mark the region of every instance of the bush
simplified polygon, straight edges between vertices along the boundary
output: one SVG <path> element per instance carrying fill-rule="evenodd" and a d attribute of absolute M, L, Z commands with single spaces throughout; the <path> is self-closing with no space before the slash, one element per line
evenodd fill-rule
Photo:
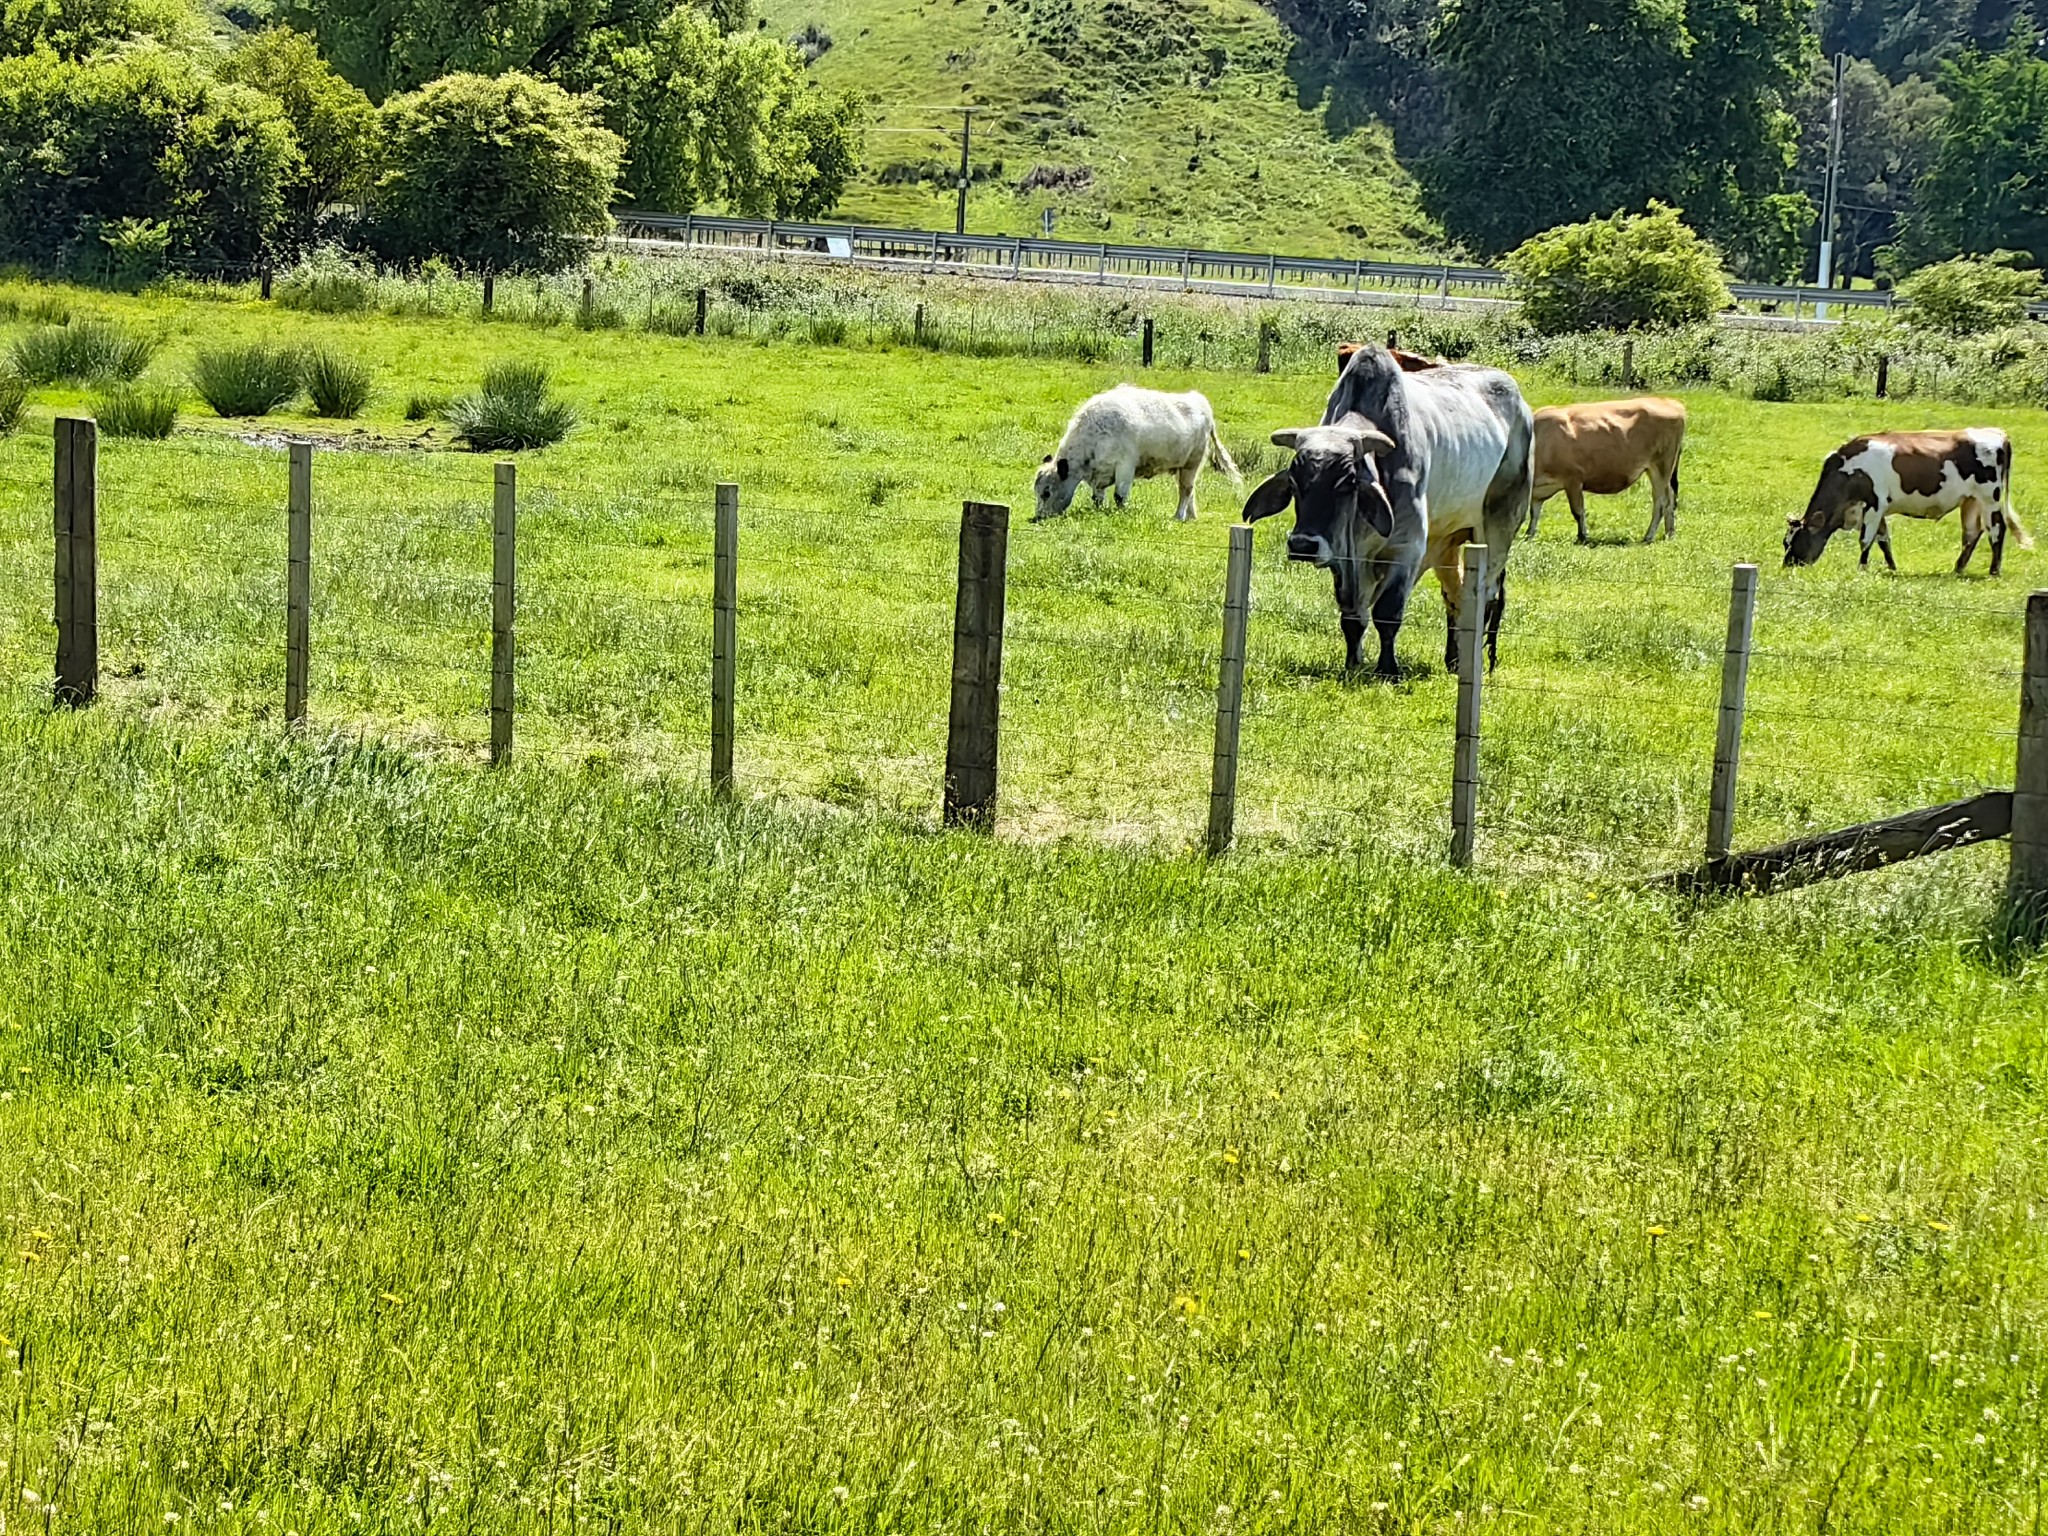
<path fill-rule="evenodd" d="M 302 158 L 284 187 L 290 233 L 295 242 L 310 240 L 326 205 L 359 199 L 368 189 L 375 165 L 377 112 L 367 96 L 323 60 L 312 39 L 286 28 L 274 27 L 243 41 L 220 67 L 220 78 L 252 88 L 276 101 L 290 124 Z"/>
<path fill-rule="evenodd" d="M 123 217 L 101 229 L 99 237 L 107 253 L 107 277 L 114 286 L 131 290 L 138 289 L 162 276 L 167 267 L 171 238 L 171 227 L 165 222 Z"/>
<path fill-rule="evenodd" d="M 260 417 L 290 402 L 300 391 L 302 375 L 300 358 L 290 350 L 257 344 L 201 350 L 194 359 L 191 376 L 194 389 L 220 417 Z"/>
<path fill-rule="evenodd" d="M 4 436 L 14 431 L 18 426 L 25 407 L 27 392 L 27 382 L 18 375 L 10 372 L 0 372 L 0 436 Z"/>
<path fill-rule="evenodd" d="M 1923 268 L 1899 284 L 1898 293 L 1906 306 L 1903 318 L 1912 327 L 1958 336 L 1975 335 L 2019 325 L 2027 319 L 2027 305 L 2041 294 L 2042 274 L 2016 265 L 2020 258 L 2009 252 L 1999 252 L 1988 258 L 1962 256 Z"/>
<path fill-rule="evenodd" d="M 172 386 L 157 384 L 120 384 L 97 396 L 93 404 L 93 414 L 101 430 L 110 436 L 150 439 L 165 439 L 174 431 L 182 401 L 181 392 Z"/>
<path fill-rule="evenodd" d="M 89 320 L 65 325 L 37 325 L 16 338 L 10 350 L 14 371 L 31 383 L 90 382 L 133 379 L 142 373 L 155 353 L 155 340 L 137 335 L 112 322 Z"/>
<path fill-rule="evenodd" d="M 276 302 L 288 309 L 327 314 L 354 313 L 370 307 L 375 297 L 375 275 L 369 263 L 337 247 L 330 245 L 321 246 L 275 281 L 273 291 Z"/>
<path fill-rule="evenodd" d="M 486 370 L 480 392 L 453 400 L 447 414 L 457 429 L 456 437 L 478 451 L 510 451 L 549 446 L 563 438 L 575 424 L 575 414 L 565 403 L 549 398 L 549 371 L 541 364 L 513 362 L 494 365 Z"/>
<path fill-rule="evenodd" d="M 372 202 L 377 238 L 389 253 L 405 260 L 442 256 L 491 271 L 558 270 L 581 256 L 586 239 L 607 233 L 623 145 L 618 136 L 598 125 L 594 103 L 524 74 L 510 73 L 496 77 L 455 73 L 383 104 L 386 166 Z"/>
<path fill-rule="evenodd" d="M 446 395 L 416 393 L 408 398 L 404 412 L 405 420 L 415 422 L 445 415 L 449 407 L 449 399 Z"/>
<path fill-rule="evenodd" d="M 1731 303 L 1715 249 L 1683 223 L 1676 210 L 1653 203 L 1648 214 L 1620 215 L 1552 229 L 1525 242 L 1506 258 L 1527 322 L 1544 335 L 1600 329 L 1667 328 L 1705 320 Z"/>
<path fill-rule="evenodd" d="M 315 416 L 348 419 L 358 415 L 368 400 L 372 386 L 372 374 L 367 365 L 340 352 L 322 348 L 310 352 L 303 362 L 302 377 Z"/>

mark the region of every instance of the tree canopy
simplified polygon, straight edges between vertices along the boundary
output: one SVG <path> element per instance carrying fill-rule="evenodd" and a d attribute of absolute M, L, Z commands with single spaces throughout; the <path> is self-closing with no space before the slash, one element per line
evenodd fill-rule
<path fill-rule="evenodd" d="M 1983 255 L 2002 250 L 2018 252 L 2035 267 L 2048 261 L 2048 63 L 2034 56 L 2034 36 L 2021 32 L 1998 55 L 1967 54 L 1942 66 L 1941 89 L 1952 103 L 1933 164 L 1918 188 L 1918 212 L 1905 241 L 1908 256 L 1915 261 L 1951 253 Z"/>

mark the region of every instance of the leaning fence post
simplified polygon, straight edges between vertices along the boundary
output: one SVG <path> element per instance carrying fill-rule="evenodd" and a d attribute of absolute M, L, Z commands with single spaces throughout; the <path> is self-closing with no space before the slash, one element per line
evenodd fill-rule
<path fill-rule="evenodd" d="M 284 714 L 287 725 L 299 725 L 307 719 L 310 646 L 310 582 L 312 531 L 312 444 L 300 441 L 289 445 L 287 605 Z"/>
<path fill-rule="evenodd" d="M 1242 523 L 1230 528 L 1211 791 L 1206 848 L 1212 858 L 1226 852 L 1234 838 L 1234 815 L 1253 542 L 1253 528 Z"/>
<path fill-rule="evenodd" d="M 713 590 L 713 645 L 711 691 L 711 788 L 716 795 L 730 795 L 733 789 L 734 710 L 736 677 L 736 582 L 739 488 L 735 483 L 718 483 L 715 493 Z"/>
<path fill-rule="evenodd" d="M 968 502 L 963 507 L 959 549 L 952 678 L 942 817 L 945 826 L 993 827 L 997 792 L 1002 634 L 1004 621 L 1008 506 Z"/>
<path fill-rule="evenodd" d="M 510 462 L 498 462 L 494 475 L 493 577 L 490 733 L 490 761 L 495 765 L 509 757 L 513 742 L 515 662 L 515 589 L 517 466 Z"/>
<path fill-rule="evenodd" d="M 1725 648 L 1705 855 L 1709 863 L 1725 860 L 1732 852 L 1738 776 L 1746 706 L 1746 694 L 1758 585 L 1758 566 L 1740 562 L 1734 566 Z"/>
<path fill-rule="evenodd" d="M 2020 714 L 2010 840 L 2011 845 L 2007 903 L 2008 925 L 2012 935 L 2031 943 L 2048 937 L 2048 589 L 2032 592 L 2027 604 Z"/>
<path fill-rule="evenodd" d="M 61 707 L 80 707 L 93 701 L 97 693 L 98 663 L 96 523 L 97 487 L 96 422 L 88 418 L 58 417 L 54 433 L 54 615 L 56 631 L 54 703 Z"/>
<path fill-rule="evenodd" d="M 1457 704 L 1452 813 L 1451 863 L 1464 868 L 1472 862 L 1476 829 L 1480 768 L 1482 681 L 1484 674 L 1484 645 L 1490 592 L 1488 548 L 1482 544 L 1464 545 L 1459 647 L 1459 687 Z"/>

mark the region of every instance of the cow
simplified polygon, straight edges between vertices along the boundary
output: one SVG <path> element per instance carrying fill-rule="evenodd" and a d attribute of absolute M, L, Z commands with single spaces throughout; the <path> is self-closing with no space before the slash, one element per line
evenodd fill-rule
<path fill-rule="evenodd" d="M 1242 477 L 1219 438 L 1211 405 L 1200 392 L 1173 394 L 1122 384 L 1085 401 L 1071 419 L 1054 453 L 1044 458 L 1035 478 L 1036 520 L 1064 514 L 1082 485 L 1091 487 L 1095 506 L 1101 507 L 1105 491 L 1113 486 L 1117 509 L 1125 508 L 1134 480 L 1173 473 L 1181 490 L 1175 520 L 1191 520 L 1196 514 L 1195 487 L 1205 461 L 1238 485 Z"/>
<path fill-rule="evenodd" d="M 1446 668 L 1457 669 L 1458 625 L 1465 599 L 1459 549 L 1466 542 L 1484 541 L 1491 557 L 1484 627 L 1490 656 L 1496 661 L 1507 554 L 1527 514 L 1531 483 L 1532 416 L 1511 376 L 1478 366 L 1451 365 L 1410 373 L 1383 347 L 1362 347 L 1352 355 L 1331 394 L 1320 426 L 1274 432 L 1272 442 L 1294 452 L 1291 464 L 1256 487 L 1243 507 L 1249 523 L 1295 507 L 1288 558 L 1331 570 L 1349 670 L 1361 666 L 1361 644 L 1368 615 L 1379 633 L 1378 677 L 1399 678 L 1394 645 L 1414 583 L 1424 570 L 1435 572 L 1446 603 Z"/>
<path fill-rule="evenodd" d="M 1643 543 L 1653 542 L 1661 522 L 1667 537 L 1674 536 L 1679 489 L 1678 473 L 1687 423 L 1687 408 L 1678 400 L 1661 397 L 1640 398 L 1541 408 L 1534 413 L 1534 487 L 1527 525 L 1529 537 L 1535 537 L 1544 503 L 1562 490 L 1577 524 L 1577 543 L 1589 543 L 1584 495 L 1619 495 L 1647 473 L 1652 493 L 1651 519 Z"/>
<path fill-rule="evenodd" d="M 1835 531 L 1860 529 L 1861 565 L 1867 568 L 1873 543 L 1882 550 L 1887 568 L 1896 571 L 1887 520 L 1892 513 L 1935 520 L 1959 509 L 1963 544 L 1954 570 L 1961 575 L 1987 528 L 1991 539 L 1990 575 L 1999 576 L 2008 529 L 2025 549 L 2032 541 L 2009 504 L 2012 450 L 2007 434 L 1995 428 L 1965 429 L 1886 433 L 1855 437 L 1828 455 L 1805 514 L 1789 517 L 1784 542 L 1785 567 L 1814 565 Z"/>
<path fill-rule="evenodd" d="M 1389 346 L 1386 350 L 1403 372 L 1417 372 L 1450 365 L 1444 357 L 1428 357 Z M 1365 348 L 1363 343 L 1339 343 L 1337 347 L 1338 372 L 1341 376 L 1351 357 Z"/>

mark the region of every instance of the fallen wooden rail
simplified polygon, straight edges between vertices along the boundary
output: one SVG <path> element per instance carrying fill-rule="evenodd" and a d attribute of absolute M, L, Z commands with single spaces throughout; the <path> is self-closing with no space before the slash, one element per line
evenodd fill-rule
<path fill-rule="evenodd" d="M 1710 861 L 1697 868 L 1665 875 L 1651 882 L 1653 886 L 1690 892 L 1727 891 L 1766 895 L 2010 835 L 2014 794 L 2000 790 L 1758 850 Z"/>

